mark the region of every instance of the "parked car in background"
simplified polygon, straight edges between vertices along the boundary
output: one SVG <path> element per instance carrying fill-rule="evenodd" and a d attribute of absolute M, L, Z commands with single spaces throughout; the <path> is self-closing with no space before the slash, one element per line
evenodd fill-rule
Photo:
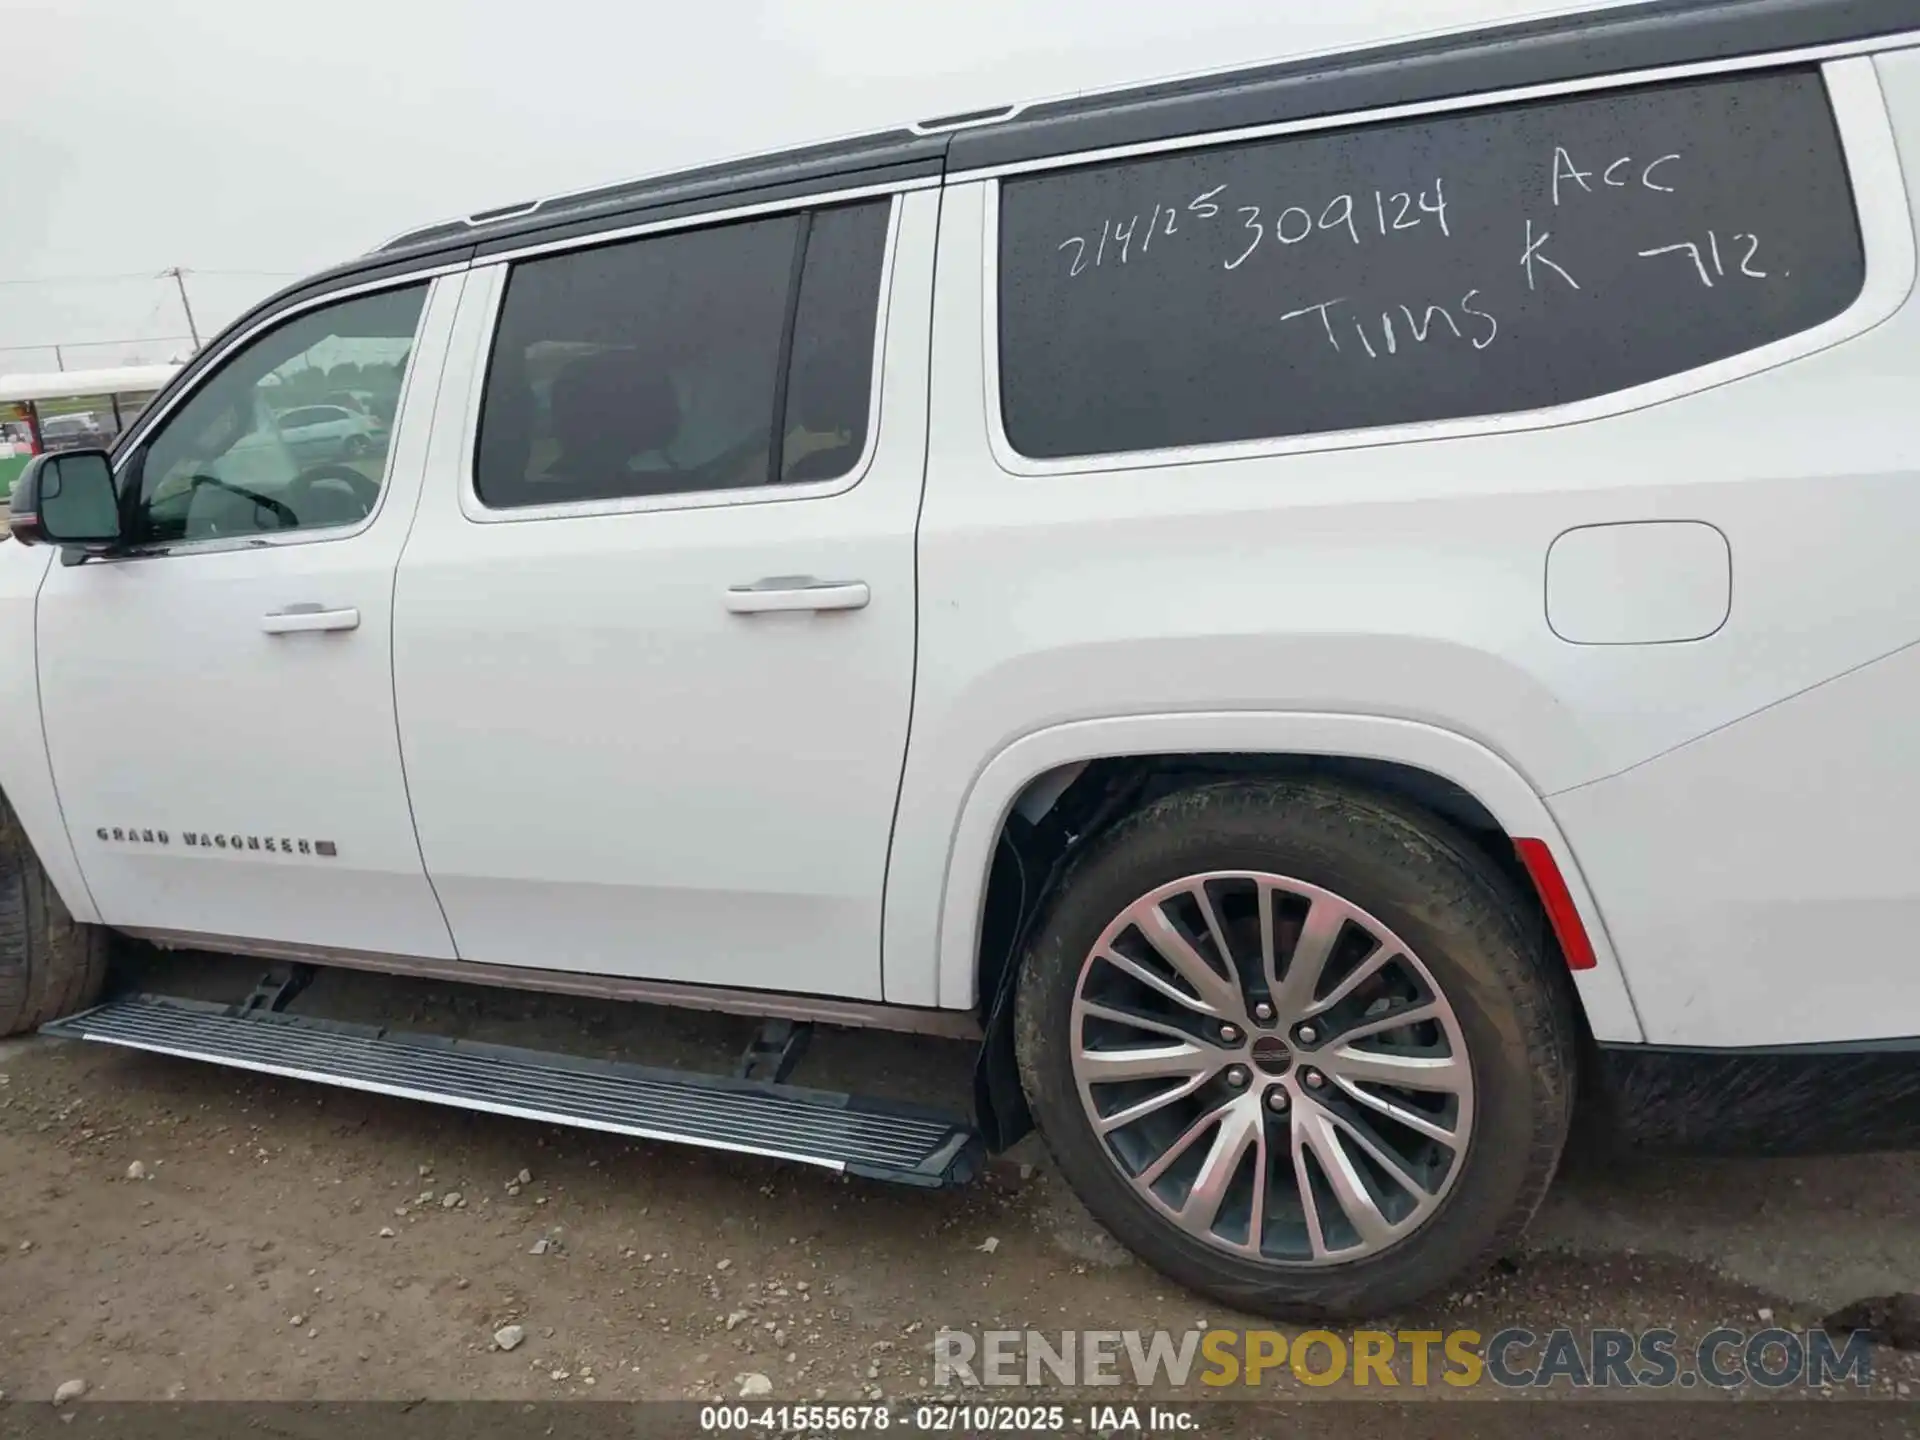
<path fill-rule="evenodd" d="M 75 413 L 48 417 L 42 423 L 41 429 L 43 445 L 47 450 L 56 451 L 108 444 L 114 438 L 112 430 L 93 413 Z"/>
<path fill-rule="evenodd" d="M 337 405 L 371 417 L 377 417 L 380 412 L 377 395 L 372 391 L 363 389 L 331 391 L 322 398 L 322 403 Z"/>
<path fill-rule="evenodd" d="M 376 439 L 384 430 L 367 414 L 336 405 L 312 405 L 281 412 L 275 419 L 280 436 L 301 464 L 310 465 L 326 461 L 346 461 L 366 457 L 376 450 Z"/>

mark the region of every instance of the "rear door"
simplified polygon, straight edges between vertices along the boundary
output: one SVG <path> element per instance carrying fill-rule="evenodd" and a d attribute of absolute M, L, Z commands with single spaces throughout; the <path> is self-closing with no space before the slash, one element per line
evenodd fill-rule
<path fill-rule="evenodd" d="M 504 261 L 475 271 L 443 391 L 428 496 L 398 574 L 395 680 L 403 745 L 423 854 L 464 960 L 878 999 L 880 899 L 909 718 L 915 646 L 914 534 L 924 467 L 927 334 L 936 195 L 925 193 L 696 224 Z"/>

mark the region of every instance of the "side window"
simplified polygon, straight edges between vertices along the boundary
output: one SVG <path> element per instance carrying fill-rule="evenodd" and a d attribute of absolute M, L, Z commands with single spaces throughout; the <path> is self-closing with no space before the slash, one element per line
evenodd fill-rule
<path fill-rule="evenodd" d="M 483 399 L 475 467 L 475 491 L 484 505 L 501 508 L 733 489 L 835 478 L 854 468 L 867 442 L 880 277 L 890 202 L 659 235 L 522 263 L 509 276 Z"/>
<path fill-rule="evenodd" d="M 1864 259 L 1845 160 L 1820 73 L 1806 68 L 1669 84 L 1204 149 L 1011 180 L 1002 185 L 999 254 L 1000 401 L 1008 440 L 1027 457 L 1058 458 L 1251 440 L 1520 411 L 1592 398 L 1724 359 L 1820 324 L 1847 309 L 1864 286 Z"/>
<path fill-rule="evenodd" d="M 268 332 L 235 354 L 147 439 L 138 458 L 137 538 L 144 543 L 177 543 L 354 525 L 371 513 L 384 483 L 389 432 L 385 424 L 308 402 L 340 386 L 343 377 L 397 402 L 428 288 L 418 285 L 352 299 L 306 313 Z"/>
<path fill-rule="evenodd" d="M 792 484 L 836 479 L 852 470 L 865 451 L 875 372 L 875 343 L 889 206 L 879 202 L 826 211 L 814 215 L 797 304 L 785 416 L 781 479 Z"/>

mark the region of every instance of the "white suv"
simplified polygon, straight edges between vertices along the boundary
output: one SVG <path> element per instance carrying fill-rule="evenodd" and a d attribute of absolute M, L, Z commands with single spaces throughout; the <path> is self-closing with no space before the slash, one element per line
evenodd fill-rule
<path fill-rule="evenodd" d="M 739 1076 L 701 1077 L 326 1026 L 285 1010 L 303 968 L 228 1009 L 123 997 L 60 1023 L 58 1033 L 924 1184 L 955 1182 L 1036 1120 L 1068 1181 L 1115 1232 L 1166 1273 L 1237 1305 L 1282 1315 L 1374 1313 L 1429 1291 L 1512 1244 L 1550 1180 L 1579 1094 L 1614 1131 L 1648 1146 L 1896 1145 L 1920 1130 L 1920 874 L 1913 723 L 1920 714 L 1920 325 L 1908 159 L 1920 153 L 1920 8 L 1906 0 L 1624 7 L 988 114 L 525 206 L 418 231 L 267 302 L 206 349 L 116 448 L 37 461 L 13 505 L 14 545 L 0 553 L 0 773 L 8 803 L 0 1030 L 46 1022 L 95 998 L 108 930 L 166 945 L 767 1016 Z M 812 1022 L 977 1037 L 981 1062 L 970 1120 L 786 1083 Z M 381 465 L 262 446 L 264 402 L 320 355 L 401 397 Z"/>

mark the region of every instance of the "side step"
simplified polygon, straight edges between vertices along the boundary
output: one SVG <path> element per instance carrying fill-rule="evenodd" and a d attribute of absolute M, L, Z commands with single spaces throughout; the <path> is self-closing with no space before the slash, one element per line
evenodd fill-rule
<path fill-rule="evenodd" d="M 472 1110 L 803 1163 L 868 1178 L 934 1188 L 965 1183 L 979 1170 L 983 1144 L 970 1126 L 914 1105 L 775 1083 L 660 1069 L 282 1014 L 266 1009 L 245 1010 L 176 998 L 143 996 L 111 1002 L 47 1025 L 42 1032 Z"/>

